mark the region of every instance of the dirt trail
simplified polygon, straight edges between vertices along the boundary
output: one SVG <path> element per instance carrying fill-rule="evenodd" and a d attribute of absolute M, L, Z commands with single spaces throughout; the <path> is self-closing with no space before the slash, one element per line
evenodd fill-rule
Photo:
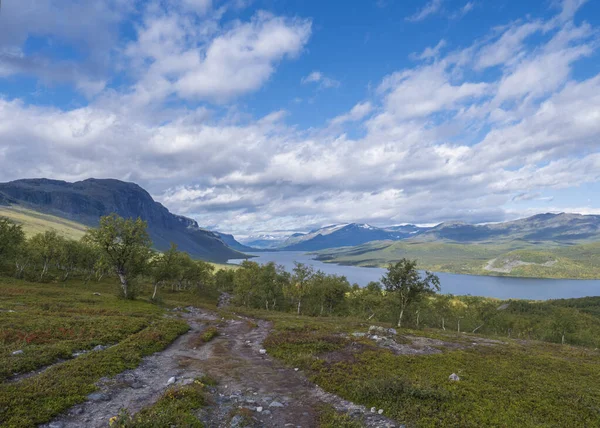
<path fill-rule="evenodd" d="M 132 415 L 155 402 L 166 389 L 168 380 L 175 376 L 178 383 L 185 383 L 204 374 L 208 374 L 219 382 L 217 387 L 211 388 L 211 405 L 203 409 L 198 416 L 209 427 L 243 427 L 242 416 L 235 416 L 245 407 L 245 413 L 252 416 L 254 427 L 317 427 L 318 406 L 327 404 L 362 421 L 366 427 L 399 427 L 396 423 L 361 406 L 355 405 L 323 390 L 308 381 L 302 373 L 284 366 L 267 355 L 261 354 L 262 343 L 272 328 L 268 322 L 242 318 L 220 321 L 218 328 L 220 335 L 209 343 L 198 346 L 198 341 L 207 321 L 217 321 L 215 314 L 189 307 L 185 315 L 192 329 L 179 338 L 164 351 L 146 358 L 139 367 L 99 383 L 100 392 L 90 396 L 88 401 L 74 407 L 65 415 L 44 426 L 48 428 L 106 427 L 110 418 L 118 414 L 120 409 L 126 407 Z"/>

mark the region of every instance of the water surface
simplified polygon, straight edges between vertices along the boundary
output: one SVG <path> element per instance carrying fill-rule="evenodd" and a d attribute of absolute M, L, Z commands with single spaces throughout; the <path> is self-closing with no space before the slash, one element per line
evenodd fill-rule
<path fill-rule="evenodd" d="M 510 299 L 508 298 L 543 300 L 549 299 L 583 297 L 600 295 L 600 280 L 574 280 L 518 278 L 486 276 L 477 276 L 443 273 L 437 273 L 440 279 L 442 292 L 458 295 L 474 295 Z M 257 257 L 250 260 L 260 263 L 274 262 L 285 267 L 290 273 L 296 261 L 309 265 L 326 273 L 346 276 L 349 281 L 364 286 L 371 281 L 379 281 L 385 270 L 381 268 L 372 268 L 352 266 L 347 266 L 325 263 L 314 259 L 314 255 L 302 252 L 262 252 L 258 253 L 248 253 Z M 230 260 L 231 263 L 241 263 L 243 260 Z"/>

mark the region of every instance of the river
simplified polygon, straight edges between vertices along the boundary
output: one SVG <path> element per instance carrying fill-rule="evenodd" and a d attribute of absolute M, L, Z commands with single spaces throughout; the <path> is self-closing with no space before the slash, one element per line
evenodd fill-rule
<path fill-rule="evenodd" d="M 600 280 L 575 280 L 520 278 L 485 276 L 477 276 L 443 273 L 437 273 L 440 279 L 442 293 L 493 297 L 503 299 L 522 299 L 545 300 L 549 299 L 582 297 L 600 295 Z M 336 265 L 314 260 L 314 256 L 303 252 L 261 252 L 259 253 L 248 253 L 257 257 L 250 260 L 260 263 L 274 262 L 285 267 L 290 273 L 296 261 L 304 264 L 311 265 L 315 268 L 329 274 L 343 275 L 351 282 L 364 286 L 371 281 L 379 281 L 386 269 Z M 244 260 L 230 260 L 230 263 L 240 263 Z"/>

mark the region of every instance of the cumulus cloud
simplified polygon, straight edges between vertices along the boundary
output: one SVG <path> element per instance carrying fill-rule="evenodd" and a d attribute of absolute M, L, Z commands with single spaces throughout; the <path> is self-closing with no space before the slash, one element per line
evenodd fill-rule
<path fill-rule="evenodd" d="M 19 99 L 0 99 L 0 181 L 36 176 L 75 180 L 92 176 L 136 180 L 173 211 L 195 217 L 202 224 L 237 233 L 302 230 L 328 223 L 360 221 L 378 225 L 410 222 L 430 224 L 454 218 L 476 222 L 497 221 L 520 214 L 510 204 L 549 204 L 548 192 L 600 180 L 600 73 L 576 78 L 572 70 L 577 62 L 598 52 L 596 29 L 585 23 L 577 25 L 571 20 L 580 2 L 565 3 L 555 16 L 545 20 L 527 19 L 492 30 L 487 36 L 452 52 L 440 44 L 421 53 L 409 68 L 397 70 L 382 78 L 367 100 L 356 100 L 350 111 L 329 119 L 323 129 L 307 129 L 285 124 L 289 119 L 283 109 L 253 118 L 235 104 L 228 104 L 227 114 L 218 114 L 219 105 L 266 85 L 280 62 L 301 55 L 311 34 L 311 21 L 262 13 L 224 26 L 208 9 L 203 15 L 183 13 L 178 9 L 145 9 L 133 40 L 120 48 L 119 57 L 133 83 L 119 89 L 101 87 L 102 78 L 90 79 L 88 90 L 96 96 L 87 106 L 63 109 L 31 105 Z M 328 77 L 317 71 L 305 77 L 306 84 L 322 85 Z M 199 104 L 172 106 L 172 100 L 208 100 Z M 74 72 L 66 75 L 76 84 L 82 84 L 81 76 Z M 13 56 L 19 57 L 19 42 L 11 42 Z M 24 72 L 11 67 L 4 75 Z M 0 73 L 7 69 L 8 62 L 1 62 Z M 197 26 L 198 18 L 207 25 Z"/>

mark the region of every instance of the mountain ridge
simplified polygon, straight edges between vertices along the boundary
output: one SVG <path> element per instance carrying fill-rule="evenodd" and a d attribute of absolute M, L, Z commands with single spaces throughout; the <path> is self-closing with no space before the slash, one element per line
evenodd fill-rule
<path fill-rule="evenodd" d="M 0 200 L 5 205 L 15 205 L 69 219 L 93 227 L 97 226 L 100 217 L 114 213 L 125 218 L 140 218 L 148 223 L 148 231 L 156 248 L 160 250 L 166 250 L 172 242 L 178 245 L 179 249 L 191 255 L 208 261 L 221 262 L 236 258 L 246 258 L 246 255 L 227 246 L 217 234 L 201 228 L 195 220 L 171 213 L 166 207 L 155 201 L 147 191 L 137 184 L 113 179 L 98 179 L 92 178 L 72 183 L 66 181 L 39 178 L 18 180 L 0 184 Z"/>

